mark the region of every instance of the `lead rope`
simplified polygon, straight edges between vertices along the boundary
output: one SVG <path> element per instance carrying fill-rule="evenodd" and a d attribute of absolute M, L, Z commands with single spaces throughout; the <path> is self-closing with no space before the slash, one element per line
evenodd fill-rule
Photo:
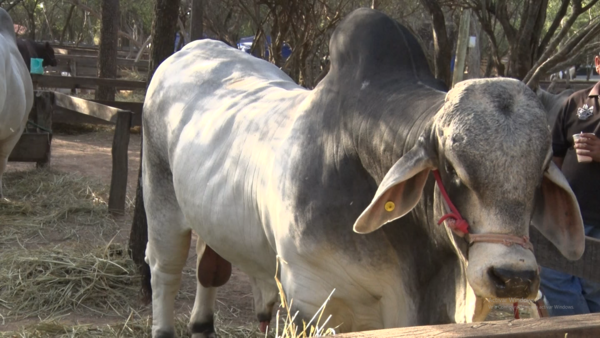
<path fill-rule="evenodd" d="M 448 222 L 447 226 L 452 229 L 455 233 L 461 237 L 469 234 L 469 226 L 467 221 L 463 218 L 458 210 L 451 201 L 446 191 L 442 181 L 438 170 L 432 170 L 439 189 L 446 203 L 451 210 L 451 213 L 446 214 L 439 219 L 438 225 L 449 219 L 453 221 Z M 520 313 L 518 307 L 518 302 L 514 302 L 513 307 L 514 319 L 520 319 Z M 528 238 L 524 238 L 524 243 L 512 242 L 515 243 L 520 244 L 525 247 L 525 244 L 530 244 Z M 539 304 L 535 303 L 537 307 L 539 313 Z M 506 245 L 507 243 L 503 243 Z"/>

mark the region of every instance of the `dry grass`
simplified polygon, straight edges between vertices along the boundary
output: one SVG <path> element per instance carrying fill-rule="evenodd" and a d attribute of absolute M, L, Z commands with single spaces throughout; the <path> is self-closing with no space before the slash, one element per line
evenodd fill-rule
<path fill-rule="evenodd" d="M 288 303 L 282 285 L 277 276 L 278 275 L 279 263 L 288 264 L 282 258 L 278 256 L 277 261 L 276 273 L 274 277 L 279 291 L 280 299 L 280 306 L 284 312 L 280 316 L 281 310 L 277 310 L 276 317 L 275 338 L 302 338 L 326 336 L 335 335 L 335 329 L 325 327 L 332 316 L 326 318 L 322 318 L 324 313 L 325 308 L 328 302 L 335 291 L 334 289 L 308 323 L 302 321 L 302 328 L 296 324 L 299 313 L 291 314 L 291 309 L 293 305 L 293 299 Z"/>
<path fill-rule="evenodd" d="M 112 244 L 105 247 L 96 248 L 92 250 L 88 248 L 13 250 L 3 253 L 0 257 L 0 307 L 5 318 L 58 316 L 72 311 L 88 309 L 102 316 L 109 314 L 123 316 L 131 312 L 133 305 L 137 303 L 137 296 L 139 288 L 139 278 L 134 264 L 129 258 L 125 248 L 121 245 Z"/>
<path fill-rule="evenodd" d="M 49 170 L 33 170 L 27 171 L 5 173 L 3 177 L 4 192 L 7 200 L 0 200 L 0 248 L 4 247 L 25 246 L 29 243 L 47 242 L 44 236 L 52 236 L 55 241 L 59 235 L 61 240 L 66 240 L 77 236 L 77 228 L 84 226 L 94 227 L 101 233 L 106 230 L 115 228 L 116 224 L 107 210 L 108 191 L 105 185 L 79 176 L 75 174 L 64 174 Z"/>
<path fill-rule="evenodd" d="M 31 325 L 23 327 L 19 331 L 0 333 L 0 337 L 6 338 L 10 337 L 27 338 L 65 338 L 69 337 L 86 338 L 108 337 L 123 338 L 151 338 L 151 320 L 149 317 L 141 318 L 133 311 L 127 319 L 117 323 L 101 325 L 71 325 L 63 323 L 57 320 L 47 320 Z M 245 327 L 236 327 L 224 325 L 217 314 L 215 326 L 218 336 L 222 338 L 254 338 L 265 337 L 258 330 Z M 175 328 L 177 337 L 190 337 L 187 329 L 188 317 L 182 315 L 176 317 Z"/>

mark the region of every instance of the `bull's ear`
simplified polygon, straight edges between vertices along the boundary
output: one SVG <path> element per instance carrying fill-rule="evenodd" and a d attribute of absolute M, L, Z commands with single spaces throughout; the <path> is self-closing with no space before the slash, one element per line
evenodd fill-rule
<path fill-rule="evenodd" d="M 426 149 L 422 143 L 418 143 L 415 147 L 408 152 L 395 163 L 385 176 L 378 189 L 373 200 L 370 204 L 362 213 L 356 221 L 354 225 L 354 231 L 358 233 L 369 233 L 376 230 L 385 224 L 403 216 L 413 209 L 421 198 L 422 191 L 429 175 L 430 170 L 434 167 Z"/>
<path fill-rule="evenodd" d="M 578 203 L 574 194 L 565 178 L 555 164 L 551 162 L 550 166 L 544 175 L 539 195 L 537 196 L 534 214 L 532 219 L 532 223 L 548 240 L 552 242 L 567 259 L 572 260 L 578 260 L 583 254 L 585 247 L 585 236 L 584 227 Z"/>

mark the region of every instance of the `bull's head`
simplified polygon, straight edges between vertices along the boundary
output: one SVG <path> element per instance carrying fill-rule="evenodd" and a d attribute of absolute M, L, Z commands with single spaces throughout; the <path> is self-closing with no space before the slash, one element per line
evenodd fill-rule
<path fill-rule="evenodd" d="M 550 136 L 544 111 L 532 91 L 519 81 L 508 79 L 463 81 L 447 94 L 445 103 L 414 147 L 395 163 L 383 179 L 372 202 L 356 221 L 353 229 L 359 233 L 369 233 L 387 223 L 403 216 L 413 209 L 419 200 L 431 170 L 438 169 L 445 187 L 451 200 L 469 224 L 469 232 L 476 234 L 499 234 L 523 237 L 529 235 L 529 224 L 533 225 L 560 250 L 567 259 L 576 260 L 583 255 L 585 238 L 583 225 L 577 201 L 564 176 L 552 162 Z M 531 298 L 536 295 L 539 284 L 538 268 L 534 254 L 523 246 L 484 242 L 477 242 L 470 245 L 448 231 L 458 250 L 468 261 L 467 278 L 476 295 L 483 297 L 514 297 Z M 435 193 L 435 222 L 448 210 L 437 187 Z"/>

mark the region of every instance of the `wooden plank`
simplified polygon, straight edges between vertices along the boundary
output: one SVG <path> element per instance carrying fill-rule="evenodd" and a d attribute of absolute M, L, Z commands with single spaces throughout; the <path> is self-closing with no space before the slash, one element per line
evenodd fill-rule
<path fill-rule="evenodd" d="M 78 112 L 55 106 L 53 114 L 53 123 L 81 124 L 104 125 L 114 125 L 114 123 L 88 115 L 81 114 Z"/>
<path fill-rule="evenodd" d="M 461 324 L 455 324 L 424 326 L 419 326 L 352 333 L 335 335 L 340 338 L 369 338 L 408 337 L 517 337 L 549 338 L 600 337 L 600 314 L 587 314 L 574 316 L 553 317 L 538 319 L 530 319 L 510 320 Z"/>
<path fill-rule="evenodd" d="M 576 261 L 570 261 L 565 258 L 552 243 L 545 238 L 537 229 L 531 226 L 530 231 L 531 242 L 534 246 L 536 259 L 539 265 L 564 272 L 582 278 L 592 281 L 600 282 L 600 269 L 596 269 L 600 264 L 600 240 L 595 239 L 590 237 L 586 237 L 585 250 L 581 259 Z"/>
<path fill-rule="evenodd" d="M 143 107 L 143 102 L 137 102 L 115 101 L 90 100 L 91 101 L 113 107 L 118 108 L 122 110 L 126 110 L 131 111 L 133 115 L 131 123 L 132 127 L 135 126 L 141 126 L 141 119 Z"/>
<path fill-rule="evenodd" d="M 40 162 L 49 161 L 50 147 L 51 135 L 45 132 L 43 133 L 24 133 L 19 140 L 9 156 L 8 160 L 16 162 Z"/>
<path fill-rule="evenodd" d="M 68 110 L 82 114 L 87 115 L 110 122 L 114 124 L 117 123 L 118 114 L 120 109 L 108 106 L 91 101 L 56 92 L 55 93 L 55 106 Z"/>
<path fill-rule="evenodd" d="M 74 77 L 62 76 L 42 75 L 32 74 L 32 79 L 35 85 L 50 88 L 83 88 L 94 89 L 99 85 L 115 87 L 117 89 L 146 89 L 146 82 L 144 81 L 127 80 L 117 79 L 104 79 L 92 77 Z"/>
<path fill-rule="evenodd" d="M 127 182 L 128 172 L 128 148 L 130 136 L 130 132 L 132 113 L 128 111 L 119 111 L 113 142 L 112 151 L 112 174 L 108 208 L 110 213 L 119 214 L 124 214 L 125 210 Z"/>

